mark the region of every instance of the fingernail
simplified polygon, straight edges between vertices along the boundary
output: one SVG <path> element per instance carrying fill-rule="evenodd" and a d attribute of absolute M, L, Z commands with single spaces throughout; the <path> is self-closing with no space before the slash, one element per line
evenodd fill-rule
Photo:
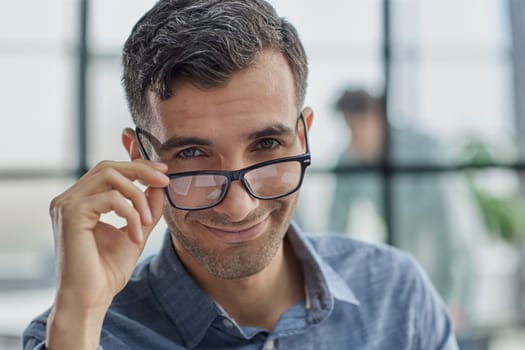
<path fill-rule="evenodd" d="M 168 177 L 165 173 L 158 171 L 156 171 L 156 175 L 158 178 L 163 180 L 168 179 Z"/>

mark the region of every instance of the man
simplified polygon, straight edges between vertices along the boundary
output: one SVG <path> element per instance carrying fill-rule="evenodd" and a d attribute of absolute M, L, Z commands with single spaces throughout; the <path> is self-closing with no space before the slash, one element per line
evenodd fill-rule
<path fill-rule="evenodd" d="M 52 201 L 51 209 L 56 245 L 57 291 L 53 307 L 31 323 L 24 333 L 24 349 L 125 349 L 349 349 L 456 349 L 446 309 L 411 258 L 391 248 L 368 245 L 333 237 L 308 238 L 291 222 L 304 172 L 310 161 L 307 132 L 313 120 L 312 108 L 303 108 L 307 71 L 306 56 L 294 28 L 263 1 L 166 0 L 158 2 L 135 26 L 123 49 L 124 85 L 136 128 L 123 131 L 123 143 L 133 161 L 126 163 L 103 161 L 81 178 L 76 184 Z M 149 235 L 162 214 L 170 229 L 160 253 L 133 269 Z M 127 220 L 128 226 L 119 229 L 99 221 L 101 213 L 113 211 Z M 136 179 L 148 187 L 143 193 L 132 183 Z"/>
<path fill-rule="evenodd" d="M 337 164 L 342 166 L 355 165 L 379 165 L 383 163 L 385 142 L 388 132 L 390 147 L 389 157 L 394 164 L 410 165 L 418 165 L 443 162 L 443 149 L 431 137 L 408 127 L 395 127 L 386 122 L 382 97 L 373 96 L 363 89 L 351 88 L 343 91 L 334 106 L 343 118 L 351 136 L 349 144 L 341 153 Z M 421 237 L 423 232 L 432 231 L 431 237 L 439 237 L 442 242 L 447 243 L 447 232 L 454 230 L 450 221 L 451 215 L 442 177 L 404 175 L 395 178 L 395 187 L 404 200 L 395 205 L 397 221 L 401 224 L 397 229 L 399 237 L 408 239 L 398 243 L 416 243 L 413 237 Z M 352 229 L 347 225 L 354 222 L 349 217 L 354 205 L 361 200 L 369 200 L 376 213 L 382 214 L 382 202 L 381 184 L 378 178 L 369 175 L 349 177 L 346 173 L 337 176 L 334 198 L 330 212 L 329 229 L 333 232 L 346 232 Z"/>

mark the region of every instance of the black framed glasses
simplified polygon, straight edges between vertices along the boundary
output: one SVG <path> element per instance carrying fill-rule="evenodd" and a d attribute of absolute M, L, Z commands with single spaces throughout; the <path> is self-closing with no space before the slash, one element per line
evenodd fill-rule
<path fill-rule="evenodd" d="M 175 208 L 186 211 L 207 209 L 220 204 L 225 197 L 232 182 L 237 180 L 241 182 L 250 195 L 259 200 L 272 200 L 287 196 L 297 191 L 302 184 L 306 168 L 310 165 L 311 159 L 307 128 L 302 112 L 298 119 L 301 120 L 306 149 L 304 154 L 270 160 L 255 164 L 245 168 L 233 171 L 221 171 L 215 170 L 191 171 L 167 174 L 171 181 L 165 190 L 169 203 Z M 151 141 L 152 137 L 148 132 L 136 127 L 136 132 L 139 149 L 144 159 L 150 160 L 144 145 L 145 140 Z"/>

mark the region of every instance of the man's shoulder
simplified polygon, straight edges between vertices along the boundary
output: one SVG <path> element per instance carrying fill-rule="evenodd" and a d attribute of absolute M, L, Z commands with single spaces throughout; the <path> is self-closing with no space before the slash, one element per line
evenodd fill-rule
<path fill-rule="evenodd" d="M 407 252 L 386 244 L 365 242 L 340 235 L 323 234 L 307 237 L 326 271 L 333 271 L 352 291 L 359 302 L 361 309 L 373 314 L 374 310 L 387 309 L 392 311 L 397 317 L 406 316 L 407 310 L 414 310 L 422 307 L 426 303 L 437 303 L 439 298 L 435 292 L 429 279 L 417 261 Z"/>
<path fill-rule="evenodd" d="M 50 308 L 34 318 L 24 330 L 22 336 L 22 340 L 24 349 L 35 349 L 45 341 L 46 335 L 46 327 L 47 319 L 51 310 Z"/>
<path fill-rule="evenodd" d="M 366 331 L 378 335 L 374 340 L 381 344 L 415 344 L 415 348 L 437 348 L 436 344 L 441 344 L 439 348 L 456 349 L 455 342 L 445 305 L 435 291 L 427 276 L 417 262 L 409 253 L 389 245 L 362 241 L 340 235 L 328 234 L 318 234 L 314 235 L 305 235 L 305 241 L 319 261 L 320 267 L 325 273 L 325 277 L 328 281 L 337 282 L 332 284 L 334 295 L 340 295 L 341 286 L 348 287 L 354 295 L 358 305 L 341 302 L 336 311 L 342 313 L 350 305 L 352 312 L 349 317 L 356 317 L 355 323 L 361 323 Z"/>
<path fill-rule="evenodd" d="M 352 289 L 357 293 L 360 288 L 365 289 L 387 284 L 391 286 L 406 286 L 408 282 L 421 286 L 428 285 L 427 277 L 416 260 L 410 254 L 395 247 L 386 244 L 361 241 L 345 236 L 334 234 L 316 234 L 306 236 L 319 258 L 338 274 L 348 283 L 352 285 Z"/>
<path fill-rule="evenodd" d="M 359 240 L 339 234 L 324 233 L 322 234 L 308 234 L 305 236 L 315 250 L 318 255 L 324 259 L 330 261 L 346 261 L 372 263 L 384 262 L 406 264 L 411 264 L 414 262 L 410 254 L 395 247 L 382 243 L 375 243 Z"/>

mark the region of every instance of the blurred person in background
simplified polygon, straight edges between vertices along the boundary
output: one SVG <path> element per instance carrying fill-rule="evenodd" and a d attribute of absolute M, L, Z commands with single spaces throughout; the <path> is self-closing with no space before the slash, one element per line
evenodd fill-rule
<path fill-rule="evenodd" d="M 461 225 L 454 206 L 461 198 L 458 192 L 451 190 L 451 178 L 439 175 L 409 174 L 401 176 L 394 174 L 392 182 L 396 200 L 393 206 L 393 216 L 396 235 L 394 244 L 411 252 L 422 265 L 438 291 L 448 304 L 458 333 L 467 332 L 472 299 L 473 265 L 467 237 L 470 228 Z M 350 134 L 350 141 L 341 153 L 337 162 L 337 166 L 382 165 L 385 160 L 385 141 L 388 133 L 390 148 L 390 164 L 411 165 L 440 164 L 445 161 L 444 148 L 430 136 L 414 128 L 394 126 L 388 122 L 384 111 L 385 105 L 382 96 L 374 96 L 363 88 L 346 88 L 339 96 L 335 105 L 337 111 L 342 116 Z M 380 178 L 365 172 L 356 174 L 338 173 L 330 211 L 328 228 L 332 232 L 343 232 L 372 240 L 384 240 L 385 231 L 382 190 Z M 364 227 L 377 232 L 360 232 Z"/>

